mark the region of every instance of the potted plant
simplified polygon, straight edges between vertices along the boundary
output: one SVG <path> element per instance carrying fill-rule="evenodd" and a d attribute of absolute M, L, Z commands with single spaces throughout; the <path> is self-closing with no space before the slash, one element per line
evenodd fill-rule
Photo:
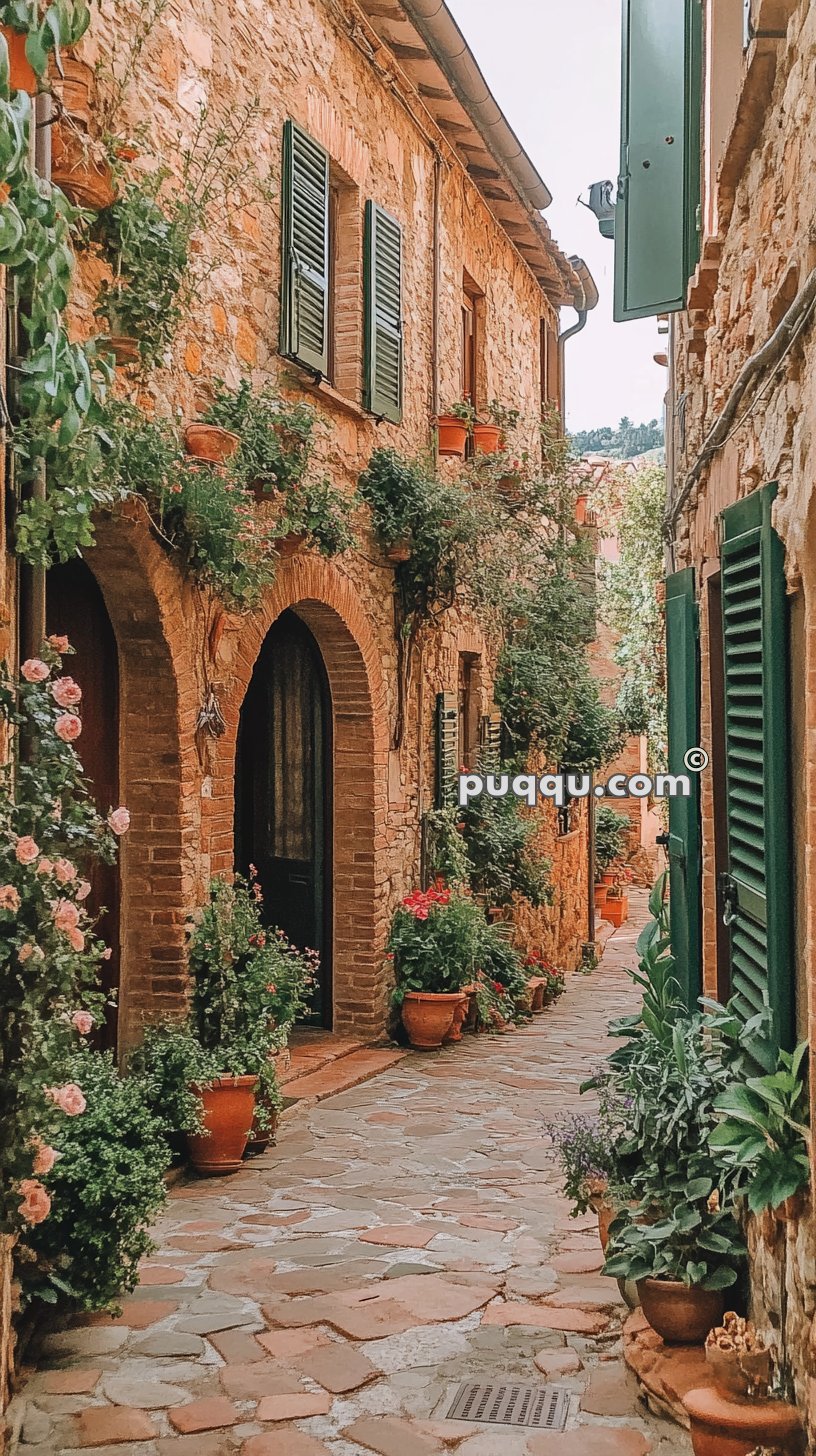
<path fill-rule="evenodd" d="M 22 91 L 31 96 L 35 95 L 38 89 L 37 76 L 26 54 L 27 33 L 22 33 L 7 25 L 1 25 L 0 33 L 5 41 L 8 59 L 9 85 L 11 91 Z"/>
<path fill-rule="evenodd" d="M 114 176 L 105 148 L 66 112 L 52 128 L 52 181 L 75 206 L 87 211 L 98 212 L 112 204 L 116 195 Z"/>
<path fill-rule="evenodd" d="M 188 454 L 195 459 L 209 464 L 223 465 L 234 455 L 241 443 L 238 435 L 219 426 L 202 421 L 193 421 L 186 426 L 184 434 L 185 447 Z"/>
<path fill-rule="evenodd" d="M 706 1359 L 718 1387 L 726 1394 L 755 1398 L 768 1396 L 773 1376 L 773 1353 L 767 1346 L 764 1339 L 749 1321 L 733 1312 L 726 1312 L 722 1325 L 711 1329 L 705 1341 Z"/>
<path fill-rule="evenodd" d="M 167 1019 L 145 1026 L 140 1044 L 129 1057 L 128 1072 L 141 1080 L 152 1111 L 162 1124 L 166 1140 L 176 1162 L 181 1162 L 186 1151 L 186 1134 L 203 1132 L 201 1098 L 193 1089 L 203 1084 L 219 1070 L 210 1055 L 202 1049 L 187 1020 Z"/>
<path fill-rule="evenodd" d="M 811 1134 L 809 1126 L 809 1097 L 806 1071 L 807 1043 L 801 1044 L 794 1053 L 779 1051 L 773 1073 L 748 1078 L 724 1091 L 713 1106 L 722 1119 L 709 1135 L 709 1148 L 736 1174 L 738 1190 L 746 1194 L 749 1210 L 756 1215 L 771 1209 L 780 1221 L 787 1222 L 801 1215 L 804 1191 L 809 1188 L 811 1172 Z"/>
<path fill-rule="evenodd" d="M 623 852 L 631 825 L 628 816 L 615 811 L 609 805 L 598 804 L 595 808 L 595 858 L 596 874 L 601 884 L 608 887 L 616 885 L 619 877 L 617 871 L 612 868 Z"/>
<path fill-rule="evenodd" d="M 293 493 L 304 478 L 313 454 L 318 417 L 316 411 L 308 402 L 285 402 L 270 383 L 254 391 L 250 380 L 244 376 L 233 390 L 220 379 L 214 380 L 212 402 L 203 414 L 205 423 L 218 426 L 237 436 L 240 442 L 235 461 L 236 472 L 258 501 L 279 497 L 281 492 Z"/>
<path fill-rule="evenodd" d="M 473 406 L 467 401 L 457 401 L 446 412 L 439 416 L 437 421 L 438 449 L 440 455 L 453 458 L 464 458 L 468 439 L 475 423 L 476 415 Z"/>
<path fill-rule="evenodd" d="M 801 1456 L 804 1448 L 801 1415 L 794 1405 L 780 1399 L 756 1399 L 728 1394 L 714 1386 L 690 1390 L 683 1398 L 683 1405 L 689 1418 L 694 1456 Z"/>
<path fill-rule="evenodd" d="M 622 887 L 617 884 L 605 888 L 606 894 L 603 909 L 603 917 L 618 929 L 628 917 L 628 897 L 624 895 Z"/>
<path fill-rule="evenodd" d="M 459 889 L 448 888 L 439 882 L 427 891 L 417 890 L 404 899 L 394 914 L 388 946 L 389 955 L 393 958 L 396 983 L 392 1004 L 401 1011 L 402 1021 L 412 1046 L 421 1050 L 438 1049 L 451 1029 L 456 1010 L 465 999 L 464 987 L 474 980 L 482 947 L 485 928 L 483 915 L 471 897 Z"/>
<path fill-rule="evenodd" d="M 274 980 L 275 957 L 260 918 L 260 887 L 237 876 L 232 883 L 217 877 L 211 882 L 208 900 L 197 921 L 190 927 L 188 956 L 192 982 L 190 1026 L 198 1043 L 218 1072 L 192 1085 L 201 1100 L 204 1132 L 188 1134 L 188 1146 L 193 1166 L 201 1173 L 224 1174 L 236 1171 L 241 1163 L 256 1113 L 256 1091 L 262 1125 L 266 1115 L 264 1108 L 276 1095 L 275 1071 L 271 1056 L 275 1046 Z"/>
<path fill-rule="evenodd" d="M 517 408 L 504 406 L 499 400 L 493 399 L 487 404 L 487 422 L 476 420 L 473 425 L 474 450 L 478 454 L 495 454 L 506 449 L 508 439 L 516 430 L 520 417 L 520 412 Z"/>

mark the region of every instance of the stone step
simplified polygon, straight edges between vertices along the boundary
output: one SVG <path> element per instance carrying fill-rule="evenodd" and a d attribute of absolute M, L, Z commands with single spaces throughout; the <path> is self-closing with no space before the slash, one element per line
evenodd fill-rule
<path fill-rule="evenodd" d="M 393 1048 L 362 1047 L 335 1058 L 313 1071 L 309 1071 L 284 1083 L 284 1095 L 287 1102 L 306 1100 L 318 1102 L 344 1091 L 349 1090 L 373 1078 L 402 1060 L 407 1053 L 403 1049 Z"/>

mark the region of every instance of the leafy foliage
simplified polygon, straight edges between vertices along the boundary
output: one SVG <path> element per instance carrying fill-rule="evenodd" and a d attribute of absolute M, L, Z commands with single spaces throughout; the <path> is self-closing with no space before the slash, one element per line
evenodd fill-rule
<path fill-rule="evenodd" d="M 4 0 L 0 7 L 0 23 L 26 35 L 26 57 L 40 80 L 45 76 L 51 53 L 59 57 L 61 48 L 75 46 L 89 28 L 91 12 L 85 0 L 54 0 L 50 3 L 42 3 L 38 0 Z"/>
<path fill-rule="evenodd" d="M 750 1210 L 756 1214 L 767 1208 L 774 1209 L 809 1185 L 810 1177 L 810 1157 L 809 1098 L 805 1062 L 809 1050 L 804 1042 L 793 1054 L 780 1050 L 775 1071 L 763 1076 L 747 1077 L 742 1085 L 731 1085 L 715 1100 L 715 1112 L 725 1115 L 709 1135 L 709 1148 L 726 1166 L 737 1171 L 737 1187 L 745 1190 Z"/>
<path fill-rule="evenodd" d="M 437 886 L 425 892 L 415 891 L 403 901 L 394 913 L 387 951 L 394 961 L 396 984 L 393 1004 L 400 1006 L 407 992 L 454 993 L 474 980 L 479 966 L 486 928 L 483 914 L 471 897 L 459 889 Z"/>
<path fill-rule="evenodd" d="M 459 812 L 464 826 L 464 846 L 471 865 L 470 886 L 488 908 L 511 904 L 514 893 L 526 898 L 533 906 L 539 907 L 551 900 L 550 862 L 536 851 L 533 844 L 537 829 L 537 819 L 522 813 L 520 802 L 514 794 L 496 798 L 482 793 Z"/>
<path fill-rule="evenodd" d="M 84 903 L 91 886 L 85 877 L 94 861 L 115 859 L 114 836 L 95 808 L 73 741 L 83 726 L 76 710 L 81 690 L 63 673 L 61 652 L 49 642 L 42 648 L 42 657 L 24 662 L 18 682 L 4 672 L 0 681 L 0 715 L 6 732 L 9 757 L 0 770 L 0 1004 L 3 1014 L 0 1042 L 0 1146 L 4 1149 L 0 1177 L 0 1230 L 16 1231 L 25 1220 L 20 1211 L 21 1183 L 38 1179 L 38 1148 L 52 1145 L 64 1129 L 66 1114 L 54 1099 L 54 1087 L 66 1080 L 79 1035 L 104 1019 L 105 999 L 100 989 L 100 965 L 108 952 L 95 934 Z M 57 698 L 75 705 L 69 712 Z"/>
<path fill-rule="evenodd" d="M 165 1136 L 169 1138 L 180 1133 L 199 1133 L 203 1131 L 201 1116 L 201 1100 L 192 1087 L 204 1084 L 218 1076 L 220 1069 L 216 1055 L 204 1051 L 186 1023 L 168 1020 L 146 1026 L 141 1043 L 129 1060 L 129 1072 L 140 1079 L 152 1112 L 161 1122 Z"/>
<path fill-rule="evenodd" d="M 253 391 L 250 379 L 243 377 L 234 391 L 219 378 L 213 382 L 213 400 L 203 417 L 207 422 L 219 425 L 239 435 L 241 444 L 231 462 L 237 477 L 265 494 L 271 495 L 296 488 L 304 477 L 312 457 L 317 416 L 313 407 L 302 401 L 292 404 L 285 402 L 269 382 L 258 391 Z"/>
<path fill-rule="evenodd" d="M 62 1295 L 83 1310 L 102 1310 L 138 1284 L 138 1262 L 153 1247 L 148 1227 L 167 1198 L 163 1176 L 170 1159 L 162 1122 L 150 1108 L 147 1085 L 138 1077 L 120 1077 L 111 1054 L 85 1051 L 76 1056 L 67 1069 L 72 1082 L 82 1089 L 88 1106 L 79 1118 L 66 1118 L 54 1143 L 61 1156 L 45 1179 L 52 1197 L 50 1216 L 27 1234 L 27 1245 L 37 1257 L 35 1267 L 22 1263 L 28 1294 L 52 1303 Z"/>
<path fill-rule="evenodd" d="M 592 430 L 576 432 L 571 436 L 571 446 L 576 455 L 597 454 L 623 459 L 631 459 L 637 456 L 664 447 L 664 428 L 657 419 L 636 426 L 628 417 L 622 417 L 617 428 L 603 427 Z"/>
<path fill-rule="evenodd" d="M 631 822 L 627 815 L 618 813 L 608 805 L 599 803 L 595 807 L 595 853 L 597 869 L 601 872 L 608 870 L 613 863 L 618 860 L 623 853 L 631 826 Z"/>

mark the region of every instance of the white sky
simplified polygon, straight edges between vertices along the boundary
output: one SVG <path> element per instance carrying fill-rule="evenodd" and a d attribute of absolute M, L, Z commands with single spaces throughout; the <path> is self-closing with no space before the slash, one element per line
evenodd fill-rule
<path fill-rule="evenodd" d="M 612 320 L 613 243 L 600 237 L 594 216 L 575 201 L 579 193 L 586 199 L 590 182 L 617 177 L 619 162 L 620 54 L 620 8 L 618 0 L 498 0 L 447 0 L 498 102 L 555 199 L 544 215 L 564 253 L 584 256 L 600 290 L 600 302 L 583 333 L 567 344 L 566 372 L 567 426 L 572 430 L 614 425 L 626 414 L 637 423 L 661 416 L 667 372 L 654 363 L 653 355 L 665 341 L 658 338 L 654 319 L 615 325 Z M 572 311 L 563 311 L 563 327 L 575 322 Z"/>

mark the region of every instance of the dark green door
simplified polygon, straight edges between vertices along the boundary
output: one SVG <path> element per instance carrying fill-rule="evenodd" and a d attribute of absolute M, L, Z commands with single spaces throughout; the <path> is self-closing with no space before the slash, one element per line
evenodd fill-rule
<path fill-rule="evenodd" d="M 728 865 L 721 889 L 723 912 L 731 934 L 731 987 L 746 1017 L 761 1009 L 767 998 L 773 1014 L 775 1038 L 787 1048 L 794 1040 L 794 1010 L 792 952 L 792 871 L 790 843 L 788 614 L 783 563 L 783 547 L 770 521 L 777 485 L 765 486 L 723 512 L 721 555 L 726 757 L 726 800 L 728 835 Z"/>
<path fill-rule="evenodd" d="M 330 883 L 331 769 L 331 719 L 327 678 L 319 648 L 305 624 L 293 612 L 285 612 L 271 628 L 258 659 L 240 718 L 236 767 L 236 863 L 243 874 L 255 865 L 263 892 L 264 915 L 267 924 L 281 928 L 295 945 L 320 952 L 321 972 L 313 1003 L 313 1021 L 327 1027 L 331 1026 L 331 896 Z"/>
<path fill-rule="evenodd" d="M 701 854 L 699 774 L 689 773 L 685 763 L 686 753 L 699 745 L 700 721 L 698 621 L 693 568 L 669 575 L 666 582 L 666 632 L 668 744 L 668 773 L 689 777 L 691 796 L 669 797 L 668 853 L 670 876 L 670 927 L 676 974 L 688 1006 L 693 1009 L 702 991 L 701 954 Z"/>

